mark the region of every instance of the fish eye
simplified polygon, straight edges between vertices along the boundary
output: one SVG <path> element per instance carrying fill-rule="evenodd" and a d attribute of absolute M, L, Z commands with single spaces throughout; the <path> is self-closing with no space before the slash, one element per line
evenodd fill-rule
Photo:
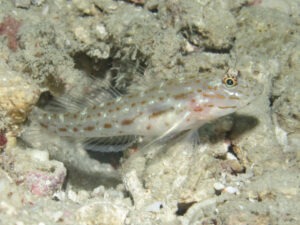
<path fill-rule="evenodd" d="M 231 73 L 227 72 L 227 73 L 224 77 L 222 81 L 224 85 L 228 88 L 231 88 L 237 86 L 238 83 L 237 76 L 236 76 Z"/>
<path fill-rule="evenodd" d="M 231 86 L 235 83 L 234 82 L 233 80 L 229 78 L 229 79 L 226 80 L 226 85 Z"/>

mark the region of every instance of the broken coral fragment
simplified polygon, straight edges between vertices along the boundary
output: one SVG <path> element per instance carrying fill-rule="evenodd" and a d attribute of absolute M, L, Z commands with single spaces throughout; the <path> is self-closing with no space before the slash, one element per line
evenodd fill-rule
<path fill-rule="evenodd" d="M 9 124 L 4 125 L 12 125 L 17 124 L 23 122 L 26 118 L 32 107 L 37 101 L 39 97 L 40 93 L 39 88 L 34 83 L 29 81 L 23 77 L 15 71 L 10 70 L 6 64 L 0 62 L 0 108 L 1 114 L 5 115 Z"/>

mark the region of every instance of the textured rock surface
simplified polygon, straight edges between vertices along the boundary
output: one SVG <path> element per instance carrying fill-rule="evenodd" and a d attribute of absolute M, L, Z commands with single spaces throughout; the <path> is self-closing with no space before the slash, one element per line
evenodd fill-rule
<path fill-rule="evenodd" d="M 36 103 L 39 97 L 40 92 L 38 86 L 33 83 L 33 81 L 24 77 L 19 73 L 11 70 L 8 65 L 3 62 L 0 62 L 0 108 L 1 112 L 0 123 L 0 128 L 10 127 L 17 124 L 24 122 L 32 108 Z"/>
<path fill-rule="evenodd" d="M 285 225 L 300 224 L 299 210 L 300 113 L 299 102 L 300 78 L 299 2 L 292 0 L 243 0 L 235 1 L 211 0 L 199 1 L 159 0 L 129 1 L 97 0 L 41 1 L 0 1 L 0 137 L 5 146 L 1 146 L 0 195 L 0 223 L 7 224 L 150 224 L 276 224 Z M 188 73 L 194 74 L 224 72 L 230 67 L 238 69 L 245 76 L 252 76 L 264 85 L 264 92 L 253 103 L 234 114 L 206 125 L 199 130 L 200 145 L 192 135 L 163 144 L 155 143 L 144 149 L 132 149 L 123 154 L 106 155 L 95 153 L 88 153 L 78 144 L 51 134 L 37 127 L 31 116 L 31 123 L 24 123 L 31 109 L 43 92 L 39 105 L 43 107 L 49 100 L 49 95 L 58 96 L 69 91 L 83 97 L 88 93 L 91 82 L 87 75 L 99 77 L 122 91 L 141 89 L 150 82 L 174 77 Z M 22 126 L 24 143 L 15 140 Z"/>

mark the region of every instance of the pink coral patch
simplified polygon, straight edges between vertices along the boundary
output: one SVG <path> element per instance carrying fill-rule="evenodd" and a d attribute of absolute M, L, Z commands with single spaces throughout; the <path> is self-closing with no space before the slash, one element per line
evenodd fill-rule
<path fill-rule="evenodd" d="M 54 173 L 54 174 L 42 172 L 43 171 L 37 171 L 28 173 L 26 177 L 26 183 L 32 193 L 39 196 L 44 196 L 53 194 L 53 193 L 61 188 L 63 183 L 65 179 L 66 174 L 64 170 L 59 173 Z"/>

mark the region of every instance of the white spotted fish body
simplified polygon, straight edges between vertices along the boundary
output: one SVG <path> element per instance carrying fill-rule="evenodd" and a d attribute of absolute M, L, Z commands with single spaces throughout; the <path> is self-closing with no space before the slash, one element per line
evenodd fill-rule
<path fill-rule="evenodd" d="M 165 81 L 144 91 L 126 95 L 116 98 L 84 108 L 81 112 L 54 113 L 44 112 L 37 117 L 39 122 L 42 126 L 59 135 L 76 138 L 93 138 L 132 135 L 160 137 L 165 134 L 174 133 L 199 127 L 204 123 L 231 113 L 246 105 L 254 99 L 261 92 L 262 88 L 255 80 L 243 77 L 237 74 L 231 75 L 232 71 L 220 77 L 216 76 L 195 76 Z"/>

